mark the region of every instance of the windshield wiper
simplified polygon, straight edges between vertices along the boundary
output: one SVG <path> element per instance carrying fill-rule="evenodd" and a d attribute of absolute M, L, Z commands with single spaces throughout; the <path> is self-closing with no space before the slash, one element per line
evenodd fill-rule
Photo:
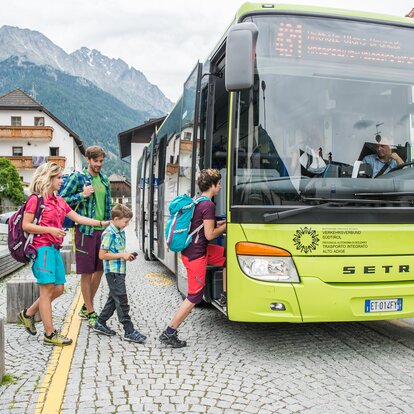
<path fill-rule="evenodd" d="M 329 202 L 328 203 L 309 206 L 303 206 L 293 209 L 272 213 L 265 213 L 264 216 L 265 222 L 269 222 L 292 216 L 293 216 L 316 209 L 324 208 L 339 203 L 335 203 Z"/>
<path fill-rule="evenodd" d="M 279 212 L 269 213 L 265 213 L 263 217 L 264 217 L 265 222 L 277 221 L 281 219 L 297 215 L 308 212 L 315 209 L 321 209 L 334 206 L 341 207 L 346 206 L 350 204 L 378 204 L 383 202 L 387 203 L 398 204 L 406 204 L 407 201 L 386 200 L 364 199 L 329 199 L 329 200 L 321 198 L 302 198 L 303 201 L 320 201 L 323 203 L 319 204 L 310 206 L 303 206 L 296 208 Z"/>
<path fill-rule="evenodd" d="M 387 199 L 383 200 L 379 199 L 358 199 L 354 198 L 348 199 L 350 198 L 342 199 L 333 199 L 315 198 L 311 198 L 303 197 L 302 200 L 305 201 L 314 201 L 331 202 L 336 204 L 339 203 L 344 205 L 347 204 L 379 204 L 383 203 L 392 204 L 406 204 L 409 200 L 391 200 Z M 377 193 L 358 193 L 354 195 L 360 194 L 369 195 L 374 195 Z"/>
<path fill-rule="evenodd" d="M 366 193 L 356 193 L 353 195 L 358 196 L 379 196 L 383 197 L 396 196 L 414 196 L 414 192 L 368 192 Z"/>

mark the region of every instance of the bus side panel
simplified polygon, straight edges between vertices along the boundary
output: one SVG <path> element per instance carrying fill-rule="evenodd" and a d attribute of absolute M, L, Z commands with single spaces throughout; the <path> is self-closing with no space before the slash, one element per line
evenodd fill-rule
<path fill-rule="evenodd" d="M 235 246 L 238 241 L 247 241 L 240 225 L 227 223 L 227 283 L 228 305 L 228 316 L 231 321 L 252 322 L 302 322 L 301 314 L 294 289 L 291 283 L 271 283 L 255 280 L 245 275 L 240 268 L 235 252 Z M 286 311 L 275 311 L 270 309 L 270 304 L 276 302 L 281 302 L 286 306 Z"/>

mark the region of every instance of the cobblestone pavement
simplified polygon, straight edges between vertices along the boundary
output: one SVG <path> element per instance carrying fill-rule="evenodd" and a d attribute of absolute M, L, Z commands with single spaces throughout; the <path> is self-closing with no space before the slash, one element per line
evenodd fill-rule
<path fill-rule="evenodd" d="M 197 307 L 180 330 L 180 337 L 188 340 L 188 347 L 174 350 L 160 345 L 157 338 L 182 300 L 172 278 L 158 262 L 146 262 L 140 255 L 136 261 L 128 265 L 127 285 L 130 299 L 132 320 L 149 337 L 145 346 L 122 341 L 122 329 L 115 316 L 108 324 L 118 332 L 116 338 L 98 335 L 82 323 L 63 403 L 62 413 L 288 413 L 414 413 L 414 328 L 407 324 L 383 322 L 367 323 L 305 324 L 250 324 L 229 322 L 221 313 L 211 307 Z M 19 328 L 9 325 L 6 331 L 9 348 L 6 357 L 6 370 L 19 378 L 15 384 L 0 388 L 0 412 L 13 405 L 13 412 L 33 412 L 33 405 L 36 401 L 36 382 L 41 381 L 51 351 L 41 345 L 40 338 L 30 338 Z M 71 276 L 67 292 L 56 304 L 56 317 L 61 319 L 69 307 L 76 283 Z M 97 296 L 96 306 L 99 311 L 106 300 L 107 286 L 104 280 Z M 136 250 L 131 232 L 128 243 Z"/>

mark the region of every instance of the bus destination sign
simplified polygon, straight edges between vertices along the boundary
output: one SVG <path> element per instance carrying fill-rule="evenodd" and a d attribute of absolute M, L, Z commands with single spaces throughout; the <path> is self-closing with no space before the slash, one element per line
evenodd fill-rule
<path fill-rule="evenodd" d="M 290 21 L 282 21 L 277 24 L 275 35 L 274 51 L 279 57 L 290 58 L 326 60 L 332 60 L 336 62 L 353 63 L 383 63 L 398 66 L 414 65 L 414 38 L 405 33 L 413 31 L 396 31 L 404 36 L 396 38 L 390 38 L 390 32 L 388 26 L 382 34 L 380 25 L 375 32 L 370 24 L 370 30 L 363 30 L 368 26 L 361 23 L 336 22 L 337 28 L 331 22 L 330 26 L 325 24 L 323 28 L 318 28 L 316 24 L 308 24 L 302 20 L 296 22 Z M 346 25 L 350 25 L 348 30 L 345 30 Z"/>

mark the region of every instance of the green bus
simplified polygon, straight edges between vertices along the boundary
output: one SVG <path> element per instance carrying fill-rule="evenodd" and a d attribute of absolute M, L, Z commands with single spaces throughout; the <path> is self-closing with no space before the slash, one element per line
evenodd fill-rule
<path fill-rule="evenodd" d="M 223 190 L 215 200 L 217 218 L 227 217 L 227 234 L 216 242 L 226 246 L 228 306 L 220 307 L 217 301 L 221 294 L 223 268 L 208 268 L 205 300 L 220 309 L 232 321 L 277 322 L 363 321 L 414 317 L 414 138 L 414 27 L 411 19 L 359 12 L 303 6 L 246 3 L 239 8 L 233 21 L 205 61 L 199 62 L 184 83 L 182 96 L 153 137 L 139 161 L 137 183 L 137 230 L 141 248 L 147 260 L 159 260 L 176 275 L 178 288 L 182 295 L 186 295 L 186 272 L 179 255 L 167 250 L 164 234 L 169 202 L 178 194 L 197 195 L 195 177 L 201 168 L 215 168 L 221 170 Z"/>

